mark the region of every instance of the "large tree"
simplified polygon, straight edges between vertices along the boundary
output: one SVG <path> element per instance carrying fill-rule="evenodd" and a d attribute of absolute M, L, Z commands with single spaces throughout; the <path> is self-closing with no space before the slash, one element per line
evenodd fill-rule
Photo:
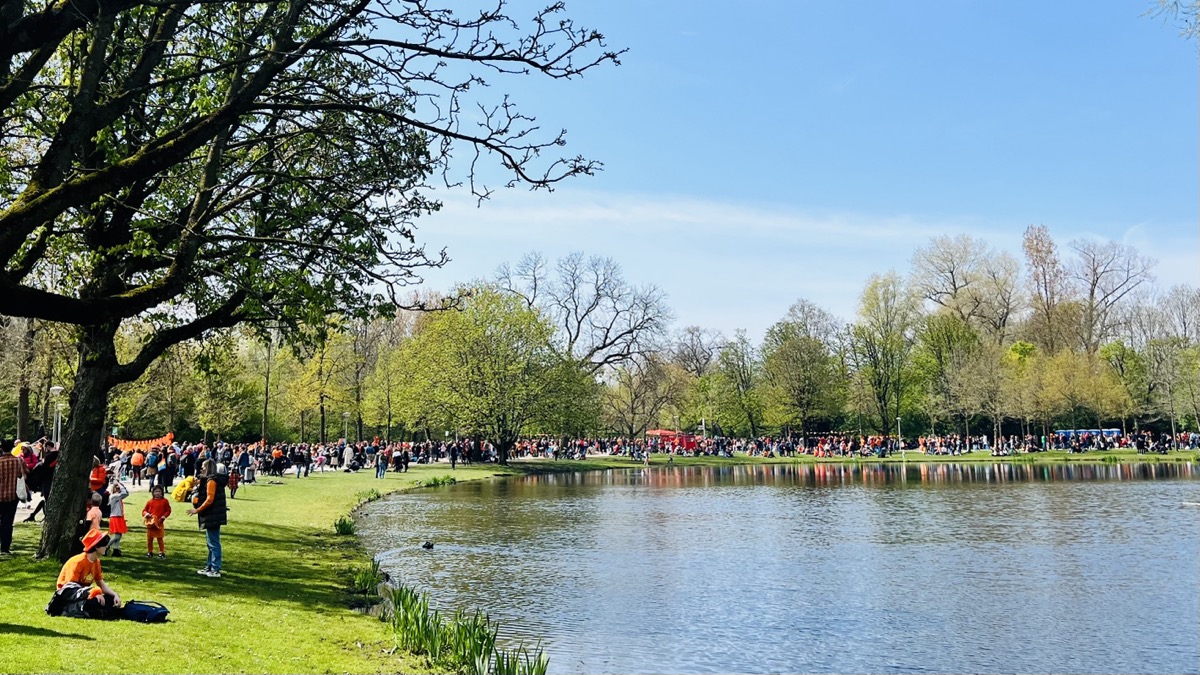
<path fill-rule="evenodd" d="M 874 275 L 869 279 L 861 297 L 858 321 L 851 327 L 849 355 L 855 371 L 868 388 L 879 431 L 887 433 L 900 415 L 903 400 L 912 379 L 910 357 L 915 341 L 915 332 L 918 325 L 919 308 L 916 296 L 893 271 L 885 275 Z"/>
<path fill-rule="evenodd" d="M 619 266 L 613 259 L 576 252 L 557 260 L 552 271 L 548 261 L 539 253 L 526 254 L 514 267 L 506 263 L 497 270 L 496 281 L 499 287 L 522 298 L 529 307 L 538 307 L 556 328 L 556 344 L 563 354 L 590 372 L 596 373 L 656 351 L 656 345 L 671 318 L 661 290 L 654 285 L 636 286 L 626 280 Z"/>
<path fill-rule="evenodd" d="M 514 181 L 541 186 L 598 168 L 584 158 L 540 160 L 563 136 L 539 134 L 536 123 L 502 98 L 482 99 L 486 77 L 535 72 L 554 78 L 570 78 L 618 55 L 604 50 L 601 34 L 574 25 L 556 2 L 524 24 L 506 15 L 504 5 L 460 14 L 423 0 L 296 0 L 253 3 L 131 0 L 4 4 L 0 32 L 0 101 L 4 133 L 0 158 L 0 313 L 76 324 L 79 367 L 70 395 L 70 414 L 39 555 L 65 557 L 82 502 L 90 457 L 98 446 L 108 393 L 115 385 L 137 379 L 166 348 L 219 327 L 268 321 L 286 338 L 300 340 L 332 310 L 362 314 L 395 301 L 395 290 L 414 280 L 413 270 L 445 260 L 416 246 L 412 221 L 437 206 L 421 191 L 432 174 L 456 182 L 447 158 L 461 144 L 475 157 L 464 175 L 477 195 L 489 190 L 474 180 L 475 159 L 494 154 Z M 136 317 L 153 327 L 132 359 L 118 359 L 113 340 L 123 322 Z"/>
<path fill-rule="evenodd" d="M 553 329 L 548 321 L 514 295 L 484 287 L 471 290 L 463 308 L 437 314 L 413 339 L 405 357 L 411 359 L 410 400 L 420 401 L 426 410 L 412 411 L 420 415 L 435 415 L 468 433 L 479 435 L 497 445 L 499 463 L 504 464 L 517 440 L 539 422 L 556 415 L 577 390 L 579 372 L 572 361 L 563 359 L 552 346 Z"/>
<path fill-rule="evenodd" d="M 802 436 L 806 434 L 813 419 L 820 416 L 831 416 L 841 398 L 841 387 L 837 377 L 837 359 L 834 353 L 834 340 L 840 328 L 831 315 L 807 300 L 802 299 L 793 304 L 786 317 L 768 329 L 762 349 L 763 370 L 770 397 L 783 412 L 783 419 L 799 426 Z"/>

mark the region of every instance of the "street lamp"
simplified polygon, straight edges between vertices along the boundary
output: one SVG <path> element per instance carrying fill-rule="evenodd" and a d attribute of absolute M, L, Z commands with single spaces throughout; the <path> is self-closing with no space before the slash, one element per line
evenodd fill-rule
<path fill-rule="evenodd" d="M 348 421 L 350 416 L 350 412 L 344 412 L 342 416 L 343 416 L 343 438 L 348 445 Z"/>
<path fill-rule="evenodd" d="M 897 443 L 899 444 L 902 454 L 902 461 L 906 461 L 906 454 L 904 446 L 902 441 L 900 427 L 901 429 L 901 417 L 898 416 L 896 419 L 897 429 Z"/>
<path fill-rule="evenodd" d="M 62 386 L 52 386 L 49 391 L 55 400 L 55 416 L 53 430 L 53 441 L 57 448 L 61 435 L 61 403 L 60 396 L 64 389 Z"/>

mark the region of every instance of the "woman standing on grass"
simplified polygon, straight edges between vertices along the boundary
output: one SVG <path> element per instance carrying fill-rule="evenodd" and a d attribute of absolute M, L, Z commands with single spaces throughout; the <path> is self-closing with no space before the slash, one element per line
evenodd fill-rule
<path fill-rule="evenodd" d="M 188 515 L 197 515 L 199 527 L 205 531 L 208 550 L 208 560 L 205 568 L 197 571 L 201 575 L 216 578 L 221 577 L 222 553 L 219 528 L 227 522 L 227 510 L 226 495 L 227 475 L 217 473 L 216 460 L 209 458 L 202 461 L 198 475 L 198 489 L 191 501 L 196 507 L 187 511 Z"/>

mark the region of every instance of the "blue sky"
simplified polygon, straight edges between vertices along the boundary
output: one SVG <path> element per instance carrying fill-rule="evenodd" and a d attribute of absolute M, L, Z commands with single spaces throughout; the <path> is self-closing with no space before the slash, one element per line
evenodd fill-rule
<path fill-rule="evenodd" d="M 744 327 L 755 340 L 801 296 L 852 319 L 863 282 L 873 272 L 907 272 L 912 251 L 935 234 L 969 232 L 1019 256 L 1021 234 L 1029 224 L 1045 224 L 1062 246 L 1079 237 L 1109 238 L 1133 244 L 1158 259 L 1159 286 L 1200 281 L 1197 45 L 1161 19 L 1146 16 L 1151 0 L 962 2 L 692 1 L 574 0 L 567 10 L 578 22 L 603 32 L 612 46 L 629 48 L 620 67 L 607 67 L 567 83 L 525 78 L 491 80 L 491 94 L 505 93 L 548 129 L 568 128 L 568 152 L 602 160 L 606 169 L 596 177 L 577 179 L 551 193 L 507 189 L 479 207 L 465 194 L 443 192 L 444 211 L 418 222 L 420 240 L 431 250 L 446 246 L 453 262 L 426 275 L 428 286 L 445 290 L 458 281 L 488 275 L 500 264 L 535 249 L 553 257 L 575 250 L 614 257 L 634 283 L 654 283 L 666 292 L 678 326 L 697 324 L 729 333 Z M 529 15 L 520 2 L 513 15 Z"/>

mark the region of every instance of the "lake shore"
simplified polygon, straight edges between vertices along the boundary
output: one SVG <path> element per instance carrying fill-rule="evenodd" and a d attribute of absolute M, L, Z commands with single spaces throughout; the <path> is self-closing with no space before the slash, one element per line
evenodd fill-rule
<path fill-rule="evenodd" d="M 41 525 L 17 524 L 12 558 L 0 558 L 0 633 L 0 672 L 174 673 L 207 672 L 419 672 L 423 661 L 397 651 L 384 626 L 376 618 L 350 609 L 355 600 L 349 589 L 353 570 L 369 565 L 371 559 L 356 536 L 335 535 L 333 521 L 354 511 L 371 489 L 384 494 L 416 488 L 419 482 L 451 474 L 458 482 L 521 474 L 636 468 L 643 464 L 624 457 L 594 456 L 582 461 L 520 460 L 507 467 L 492 465 L 413 465 L 411 472 L 375 479 L 373 471 L 315 473 L 305 478 L 263 476 L 258 484 L 243 487 L 231 502 L 230 522 L 222 531 L 225 564 L 222 579 L 210 579 L 196 574 L 207 556 L 203 535 L 185 513 L 188 504 L 172 501 L 173 515 L 167 520 L 167 559 L 145 558 L 145 532 L 135 518 L 122 544 L 125 557 L 103 559 L 105 579 L 126 599 L 162 601 L 172 612 L 165 626 L 48 617 L 43 611 L 60 567 L 57 562 L 33 560 Z M 1035 463 L 1199 461 L 1197 452 L 1174 452 L 1165 456 L 1115 451 L 1071 455 L 1051 452 L 1005 458 L 979 452 L 957 456 L 925 456 L 915 452 L 883 459 L 707 457 L 652 456 L 652 465 L 697 466 L 748 464 L 919 462 L 1031 462 Z M 139 513 L 147 496 L 139 492 L 125 501 L 130 513 Z"/>

